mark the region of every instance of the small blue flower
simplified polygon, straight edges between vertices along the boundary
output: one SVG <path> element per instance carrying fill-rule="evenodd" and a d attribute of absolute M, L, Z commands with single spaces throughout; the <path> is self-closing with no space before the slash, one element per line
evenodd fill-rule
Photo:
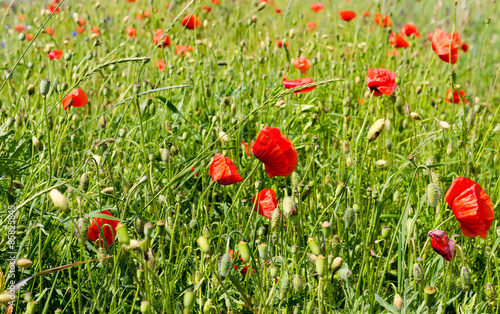
<path fill-rule="evenodd" d="M 76 37 L 78 35 L 76 31 L 71 31 L 71 35 L 74 37 Z"/>
<path fill-rule="evenodd" d="M 7 24 L 5 24 L 5 29 L 7 29 L 7 30 L 11 28 L 10 24 L 5 23 Z"/>
<path fill-rule="evenodd" d="M 5 41 L 1 41 L 0 46 L 1 44 L 1 48 L 4 48 L 6 44 L 6 42 Z"/>

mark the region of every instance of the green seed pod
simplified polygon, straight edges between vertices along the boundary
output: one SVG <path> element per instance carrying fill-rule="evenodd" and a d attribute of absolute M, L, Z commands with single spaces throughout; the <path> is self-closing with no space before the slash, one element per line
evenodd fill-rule
<path fill-rule="evenodd" d="M 368 133 L 367 138 L 369 142 L 376 140 L 384 128 L 385 126 L 385 120 L 383 119 L 379 119 L 372 125 L 368 131 Z"/>
<path fill-rule="evenodd" d="M 356 215 L 356 213 L 354 209 L 352 208 L 347 208 L 344 214 L 344 222 L 346 229 L 349 229 L 354 226 Z"/>
<path fill-rule="evenodd" d="M 232 269 L 232 267 L 233 263 L 230 255 L 226 253 L 227 254 L 223 254 L 219 262 L 219 270 L 220 274 L 222 277 L 226 277 L 230 272 Z"/>
<path fill-rule="evenodd" d="M 150 305 L 148 301 L 142 301 L 140 306 L 140 310 L 142 314 L 150 314 L 151 312 Z"/>
<path fill-rule="evenodd" d="M 304 286 L 304 283 L 302 278 L 299 274 L 295 274 L 292 280 L 292 284 L 295 291 L 299 293 L 303 290 Z"/>
<path fill-rule="evenodd" d="M 424 288 L 424 299 L 427 307 L 430 308 L 433 306 L 436 294 L 436 292 L 437 292 L 435 288 L 430 286 L 428 286 Z"/>
<path fill-rule="evenodd" d="M 320 254 L 317 258 L 315 263 L 316 269 L 317 274 L 321 277 L 324 277 L 326 273 L 327 267 L 326 262 L 326 258 L 322 255 Z"/>
<path fill-rule="evenodd" d="M 286 195 L 283 199 L 282 205 L 283 207 L 283 212 L 287 218 L 288 217 L 293 214 L 293 202 L 291 197 L 287 196 Z"/>
<path fill-rule="evenodd" d="M 40 87 L 40 94 L 45 97 L 46 96 L 48 95 L 50 88 L 51 83 L 49 79 L 47 78 L 45 78 L 41 80 Z"/>
<path fill-rule="evenodd" d="M 154 231 L 154 225 L 150 222 L 148 222 L 144 224 L 144 234 L 146 238 L 147 239 L 151 239 L 153 231 Z"/>
<path fill-rule="evenodd" d="M 26 314 L 33 314 L 37 312 L 37 307 L 38 303 L 34 301 L 29 301 L 26 308 Z"/>
<path fill-rule="evenodd" d="M 137 83 L 136 82 L 133 86 L 133 93 L 136 95 L 140 93 L 141 91 L 141 84 Z"/>
<path fill-rule="evenodd" d="M 463 267 L 462 266 L 460 275 L 462 288 L 465 291 L 469 291 L 471 288 L 471 275 L 469 270 L 467 267 Z"/>
<path fill-rule="evenodd" d="M 89 185 L 89 178 L 87 173 L 83 173 L 80 177 L 79 187 L 82 192 L 85 193 L 88 191 Z"/>
<path fill-rule="evenodd" d="M 283 275 L 280 278 L 281 285 L 280 286 L 280 299 L 283 300 L 284 300 L 291 289 L 291 283 L 287 272 L 285 271 Z"/>
<path fill-rule="evenodd" d="M 189 309 L 194 305 L 196 297 L 196 295 L 194 291 L 186 291 L 184 294 L 183 302 L 184 306 L 185 309 Z"/>
<path fill-rule="evenodd" d="M 293 172 L 292 175 L 292 180 L 291 178 L 292 184 L 295 188 L 297 186 L 301 183 L 302 180 L 300 176 L 297 172 Z"/>
<path fill-rule="evenodd" d="M 118 223 L 116 229 L 116 231 L 119 242 L 125 245 L 129 245 L 130 243 L 130 239 L 125 225 L 121 223 Z"/>
<path fill-rule="evenodd" d="M 244 241 L 240 241 L 237 246 L 238 252 L 239 250 L 240 255 L 245 262 L 246 262 L 250 261 L 251 255 L 250 249 L 248 243 Z"/>
<path fill-rule="evenodd" d="M 383 227 L 381 232 L 382 238 L 387 240 L 388 239 L 390 238 L 391 234 L 391 227 L 387 226 Z"/>
<path fill-rule="evenodd" d="M 274 265 L 270 267 L 270 274 L 272 278 L 276 278 L 278 275 L 279 268 L 276 266 Z"/>
<path fill-rule="evenodd" d="M 395 295 L 393 301 L 394 306 L 399 310 L 401 310 L 403 304 L 403 300 L 401 296 L 402 295 L 396 294 Z"/>
<path fill-rule="evenodd" d="M 76 223 L 75 231 L 75 235 L 77 238 L 81 243 L 85 243 L 87 241 L 88 237 L 88 230 L 89 226 L 88 221 L 86 218 L 79 218 Z"/>
<path fill-rule="evenodd" d="M 321 225 L 323 233 L 323 234 L 325 238 L 326 239 L 330 238 L 331 234 L 331 226 L 330 222 L 326 221 L 324 221 Z"/>
<path fill-rule="evenodd" d="M 266 243 L 262 243 L 258 245 L 258 250 L 260 258 L 264 261 L 268 260 L 269 258 L 269 252 L 268 245 Z"/>
<path fill-rule="evenodd" d="M 210 254 L 210 245 L 209 240 L 208 238 L 204 236 L 200 236 L 197 240 L 198 245 L 202 251 L 206 254 Z"/>
<path fill-rule="evenodd" d="M 413 276 L 417 284 L 423 284 L 424 280 L 424 273 L 422 267 L 417 263 L 416 262 L 413 266 Z"/>
<path fill-rule="evenodd" d="M 428 204 L 432 207 L 436 207 L 439 201 L 440 196 L 439 189 L 437 185 L 433 183 L 429 183 L 428 187 L 427 188 L 427 196 Z"/>
<path fill-rule="evenodd" d="M 321 254 L 321 251 L 318 243 L 316 239 L 311 237 L 310 237 L 307 242 L 307 244 L 312 253 L 317 256 Z"/>

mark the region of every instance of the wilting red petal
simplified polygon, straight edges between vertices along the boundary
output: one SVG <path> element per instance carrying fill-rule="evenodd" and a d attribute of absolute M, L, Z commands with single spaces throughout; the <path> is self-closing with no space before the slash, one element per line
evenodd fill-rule
<path fill-rule="evenodd" d="M 377 69 L 369 68 L 367 76 L 367 86 L 372 92 L 375 97 L 378 97 L 384 94 L 389 96 L 392 95 L 397 86 L 395 82 L 396 74 L 389 70 L 381 68 L 382 69 Z"/>
<path fill-rule="evenodd" d="M 346 10 L 342 10 L 344 11 L 339 11 L 340 16 L 342 20 L 346 21 L 350 21 L 356 18 L 356 13 L 354 11 Z"/>
<path fill-rule="evenodd" d="M 215 156 L 210 167 L 210 174 L 213 180 L 218 183 L 222 185 L 230 185 L 239 182 L 243 180 L 238 174 L 238 170 L 230 158 L 222 156 L 224 155 L 220 153 L 215 155 Z"/>
<path fill-rule="evenodd" d="M 309 77 L 307 77 L 295 80 L 286 80 L 286 77 L 284 77 L 283 80 L 284 87 L 288 89 L 292 89 L 300 86 L 309 84 L 314 83 L 314 82 L 313 78 Z M 315 86 L 306 88 L 299 90 L 294 92 L 295 94 L 300 93 L 305 93 L 313 90 L 318 86 Z"/>
<path fill-rule="evenodd" d="M 304 56 L 300 56 L 300 57 L 294 59 L 293 62 L 294 66 L 299 70 L 300 70 L 302 74 L 306 75 L 312 64 L 313 63 Z"/>
<path fill-rule="evenodd" d="M 451 261 L 454 255 L 454 251 L 455 243 L 453 240 L 449 239 L 447 234 L 443 231 L 439 230 L 433 230 L 428 233 L 428 237 L 432 237 L 431 245 L 435 252 L 441 255 L 446 261 Z"/>
<path fill-rule="evenodd" d="M 276 208 L 278 203 L 276 198 L 276 194 L 274 190 L 270 189 L 264 189 L 255 195 L 252 199 L 252 204 L 255 204 L 254 209 L 258 211 L 259 214 L 265 217 L 270 218 L 273 212 Z"/>
<path fill-rule="evenodd" d="M 116 234 L 116 227 L 119 221 L 94 217 L 92 220 L 91 225 L 88 230 L 88 239 L 94 242 L 98 241 L 98 245 L 103 246 L 102 239 L 100 228 L 108 246 L 112 245 L 114 238 Z M 113 217 L 109 211 L 104 211 L 99 213 L 100 214 L 108 215 Z"/>
<path fill-rule="evenodd" d="M 433 49 L 441 60 L 445 62 L 455 64 L 458 59 L 458 50 L 460 47 L 460 39 L 458 34 L 455 31 L 452 36 L 438 28 L 437 28 L 434 33 L 431 40 Z"/>
<path fill-rule="evenodd" d="M 489 197 L 479 184 L 467 178 L 461 177 L 456 177 L 452 183 L 445 196 L 446 201 L 452 210 L 456 218 L 460 223 L 463 234 L 467 237 L 475 237 L 479 235 L 485 239 L 494 219 L 494 212 L 493 205 Z"/>
<path fill-rule="evenodd" d="M 74 90 L 65 96 L 62 100 L 62 102 L 64 110 L 68 110 L 66 109 L 71 106 L 74 107 L 81 107 L 85 106 L 88 102 L 88 99 L 86 93 L 80 88 Z"/>
<path fill-rule="evenodd" d="M 252 148 L 252 152 L 257 159 L 264 163 L 266 172 L 269 177 L 282 176 L 286 177 L 292 174 L 296 168 L 298 161 L 297 154 L 295 148 L 289 139 L 281 133 L 279 129 L 266 126 L 260 131 Z"/>

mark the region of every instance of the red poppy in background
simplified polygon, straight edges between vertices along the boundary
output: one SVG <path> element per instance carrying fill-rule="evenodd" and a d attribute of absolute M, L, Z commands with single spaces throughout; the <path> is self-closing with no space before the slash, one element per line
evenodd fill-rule
<path fill-rule="evenodd" d="M 402 33 L 409 37 L 413 36 L 416 38 L 420 38 L 421 35 L 420 34 L 418 31 L 416 26 L 412 24 L 404 24 L 401 30 L 401 34 Z"/>
<path fill-rule="evenodd" d="M 460 47 L 463 52 L 467 52 L 469 48 L 468 44 L 464 42 L 463 41 L 461 46 L 462 47 Z"/>
<path fill-rule="evenodd" d="M 189 14 L 187 14 L 182 21 L 181 24 L 185 27 L 189 29 L 194 29 L 200 27 L 201 27 L 202 23 L 193 15 Z"/>
<path fill-rule="evenodd" d="M 61 50 L 54 50 L 49 52 L 48 57 L 52 60 L 57 60 L 61 59 L 61 58 L 63 55 L 63 51 Z"/>
<path fill-rule="evenodd" d="M 292 174 L 296 168 L 298 160 L 297 154 L 294 146 L 288 138 L 281 133 L 279 129 L 266 126 L 259 133 L 255 142 L 253 145 L 252 150 L 253 155 L 263 163 L 264 163 L 266 172 L 269 177 L 281 176 L 286 177 Z"/>
<path fill-rule="evenodd" d="M 394 46 L 397 48 L 406 48 L 410 46 L 410 45 L 404 38 L 401 34 L 399 34 L 391 33 L 389 40 L 390 41 L 390 45 Z"/>
<path fill-rule="evenodd" d="M 116 227 L 119 221 L 109 219 L 94 217 L 92 221 L 91 225 L 88 230 L 88 238 L 95 243 L 97 240 L 99 245 L 102 246 L 103 244 L 101 233 L 103 234 L 105 239 L 108 246 L 112 245 L 114 238 L 116 234 Z M 100 214 L 107 215 L 113 217 L 113 215 L 108 211 L 104 211 L 99 213 Z"/>
<path fill-rule="evenodd" d="M 432 237 L 431 245 L 435 252 L 442 256 L 446 261 L 451 261 L 454 255 L 455 242 L 449 238 L 445 231 L 439 230 L 433 230 L 428 233 L 428 237 Z"/>
<path fill-rule="evenodd" d="M 214 157 L 210 167 L 210 174 L 213 180 L 214 181 L 222 185 L 230 185 L 239 182 L 243 180 L 243 178 L 239 176 L 237 168 L 229 157 L 224 157 L 224 154 L 218 153 Z"/>
<path fill-rule="evenodd" d="M 157 29 L 154 34 L 153 38 L 153 42 L 161 48 L 168 47 L 171 43 L 171 41 L 168 35 L 168 34 L 162 39 L 165 33 L 164 32 L 162 29 Z M 163 41 L 160 44 L 160 40 L 161 40 Z"/>
<path fill-rule="evenodd" d="M 251 149 L 253 146 L 253 142 L 250 147 L 249 149 L 247 142 L 246 144 L 246 142 L 242 140 L 241 143 L 243 145 L 244 149 L 246 155 L 249 156 L 251 155 Z"/>
<path fill-rule="evenodd" d="M 219 4 L 220 2 L 220 0 L 212 0 L 210 1 L 214 4 Z"/>
<path fill-rule="evenodd" d="M 277 8 L 276 10 L 275 8 L 275 13 L 278 14 L 279 14 L 283 11 L 281 9 Z"/>
<path fill-rule="evenodd" d="M 98 27 L 97 26 L 93 26 L 91 29 L 91 32 L 95 34 L 100 35 L 100 31 Z"/>
<path fill-rule="evenodd" d="M 127 2 L 136 2 L 136 0 L 124 0 Z"/>
<path fill-rule="evenodd" d="M 137 36 L 137 32 L 135 28 L 131 26 L 130 26 L 126 28 L 125 33 L 131 38 L 135 38 Z"/>
<path fill-rule="evenodd" d="M 281 40 L 277 40 L 276 43 L 277 47 L 282 48 L 284 44 L 283 41 L 284 40 L 279 39 Z M 290 45 L 287 43 L 285 43 L 285 46 L 287 47 Z"/>
<path fill-rule="evenodd" d="M 30 33 L 26 34 L 26 39 L 27 41 L 31 41 L 34 37 L 34 35 Z"/>
<path fill-rule="evenodd" d="M 53 27 L 47 27 L 45 30 L 46 33 L 52 36 L 54 34 Z"/>
<path fill-rule="evenodd" d="M 460 47 L 460 38 L 458 33 L 454 32 L 452 36 L 438 28 L 437 28 L 434 33 L 431 40 L 433 49 L 441 60 L 445 62 L 455 64 L 458 59 L 458 50 Z"/>
<path fill-rule="evenodd" d="M 86 22 L 83 18 L 79 18 L 78 20 L 78 24 L 81 26 L 83 26 L 87 23 Z"/>
<path fill-rule="evenodd" d="M 356 13 L 354 11 L 346 10 L 342 10 L 344 11 L 339 11 L 340 16 L 342 20 L 346 21 L 350 21 L 356 18 Z"/>
<path fill-rule="evenodd" d="M 395 82 L 396 74 L 392 71 L 382 68 L 378 69 L 370 68 L 367 75 L 367 84 L 368 88 L 372 91 L 373 96 L 378 97 L 384 94 L 388 96 L 392 95 L 397 86 Z"/>
<path fill-rule="evenodd" d="M 393 23 L 391 19 L 390 19 L 388 15 L 377 13 L 374 18 L 376 24 L 382 27 L 388 27 L 393 25 Z"/>
<path fill-rule="evenodd" d="M 52 12 L 57 13 L 60 11 L 60 8 L 57 7 L 57 3 L 56 2 L 52 2 L 47 8 L 47 10 L 51 12 L 52 14 Z"/>
<path fill-rule="evenodd" d="M 395 47 L 393 50 L 386 53 L 387 56 L 396 56 L 400 55 L 400 53 Z"/>
<path fill-rule="evenodd" d="M 192 46 L 176 45 L 175 53 L 180 56 L 185 56 L 187 51 L 193 51 L 193 47 Z"/>
<path fill-rule="evenodd" d="M 20 25 L 16 25 L 14 28 L 15 31 L 18 32 L 23 32 L 26 28 L 26 26 L 24 25 L 18 24 Z"/>
<path fill-rule="evenodd" d="M 309 32 L 314 30 L 316 28 L 317 24 L 315 21 L 312 21 L 308 22 L 308 30 Z"/>
<path fill-rule="evenodd" d="M 76 31 L 78 34 L 82 34 L 85 30 L 85 28 L 80 26 L 79 25 L 76 29 Z"/>
<path fill-rule="evenodd" d="M 202 10 L 203 10 L 207 12 L 211 12 L 212 10 L 213 9 L 209 6 L 202 6 Z"/>
<path fill-rule="evenodd" d="M 293 61 L 294 67 L 301 71 L 301 73 L 305 75 L 308 71 L 312 65 L 312 62 L 305 57 L 306 56 L 301 56 L 299 57 L 294 59 Z"/>
<path fill-rule="evenodd" d="M 309 77 L 307 77 L 295 80 L 286 80 L 286 76 L 283 79 L 283 84 L 286 89 L 292 89 L 300 86 L 309 84 L 314 83 L 314 82 L 313 78 Z M 313 90 L 318 86 L 311 86 L 313 87 L 308 87 L 294 92 L 295 94 L 300 93 L 305 93 Z"/>
<path fill-rule="evenodd" d="M 485 239 L 494 219 L 494 212 L 493 205 L 489 197 L 479 184 L 470 179 L 462 177 L 458 177 L 454 179 L 444 198 L 452 210 L 456 218 L 460 222 L 461 230 L 466 237 L 473 237 L 480 236 Z"/>
<path fill-rule="evenodd" d="M 65 96 L 62 100 L 62 102 L 64 110 L 68 110 L 66 109 L 71 106 L 74 107 L 81 107 L 85 106 L 88 102 L 88 99 L 86 93 L 80 88 L 74 90 Z"/>
<path fill-rule="evenodd" d="M 165 67 L 165 63 L 164 60 L 158 60 L 156 66 L 158 68 L 159 72 L 163 72 Z"/>
<path fill-rule="evenodd" d="M 370 16 L 370 12 L 368 11 L 364 11 L 363 14 L 364 17 L 369 17 Z"/>
<path fill-rule="evenodd" d="M 274 190 L 270 189 L 263 189 L 255 195 L 252 199 L 252 204 L 255 204 L 254 209 L 261 215 L 267 218 L 271 217 L 274 210 L 276 209 L 278 202 L 276 198 L 276 194 Z"/>
<path fill-rule="evenodd" d="M 311 9 L 315 12 L 319 12 L 323 10 L 324 8 L 324 4 L 322 3 L 311 3 Z"/>
<path fill-rule="evenodd" d="M 452 103 L 458 104 L 460 103 L 462 99 L 460 98 L 464 97 L 465 97 L 466 93 L 460 89 L 458 93 L 456 90 L 453 90 L 453 98 L 451 95 L 452 90 L 448 88 L 445 99 L 445 102 L 449 103 L 454 102 Z M 465 102 L 465 105 L 469 104 L 468 103 L 468 101 L 464 98 Z M 459 94 L 460 91 L 460 96 Z"/>

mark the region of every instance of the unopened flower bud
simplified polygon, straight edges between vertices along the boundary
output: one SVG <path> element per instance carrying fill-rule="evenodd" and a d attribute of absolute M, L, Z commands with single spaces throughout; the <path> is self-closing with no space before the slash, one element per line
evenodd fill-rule
<path fill-rule="evenodd" d="M 51 83 L 49 79 L 47 78 L 45 78 L 41 80 L 40 87 L 40 93 L 42 96 L 46 96 L 49 92 Z"/>
<path fill-rule="evenodd" d="M 79 184 L 80 190 L 84 193 L 86 193 L 88 191 L 89 185 L 89 178 L 87 173 L 83 173 L 80 177 L 80 180 Z"/>
<path fill-rule="evenodd" d="M 293 202 L 291 197 L 287 196 L 286 195 L 283 199 L 283 212 L 288 218 L 291 214 L 292 216 L 293 208 Z"/>
<path fill-rule="evenodd" d="M 304 283 L 302 278 L 299 274 L 295 274 L 292 280 L 292 284 L 295 291 L 299 293 L 303 290 L 304 286 Z"/>
<path fill-rule="evenodd" d="M 226 253 L 227 254 L 223 254 L 219 262 L 219 268 L 220 274 L 222 277 L 226 277 L 232 269 L 232 260 L 230 255 Z"/>
<path fill-rule="evenodd" d="M 383 227 L 381 232 L 382 238 L 387 240 L 388 239 L 390 238 L 391 234 L 391 227 L 387 226 Z"/>
<path fill-rule="evenodd" d="M 250 260 L 251 254 L 250 249 L 248 243 L 244 241 L 240 241 L 237 246 L 237 248 L 239 252 L 242 259 L 246 262 L 247 262 Z"/>
<path fill-rule="evenodd" d="M 291 285 L 289 277 L 287 272 L 285 272 L 280 278 L 281 285 L 280 286 L 280 299 L 283 300 L 285 299 L 291 288 Z"/>
<path fill-rule="evenodd" d="M 140 306 L 140 310 L 142 314 L 150 314 L 151 312 L 150 305 L 148 301 L 142 301 Z"/>
<path fill-rule="evenodd" d="M 379 119 L 372 125 L 368 131 L 368 133 L 367 138 L 369 142 L 371 142 L 377 139 L 379 135 L 384 128 L 385 124 L 385 120 L 383 119 Z"/>
<path fill-rule="evenodd" d="M 307 244 L 312 253 L 317 256 L 321 254 L 321 251 L 318 243 L 316 239 L 311 237 L 311 238 L 308 239 Z"/>
<path fill-rule="evenodd" d="M 433 183 L 430 183 L 427 187 L 427 196 L 428 204 L 432 207 L 436 207 L 439 201 L 440 196 L 439 189 L 437 185 Z"/>
<path fill-rule="evenodd" d="M 403 304 L 403 300 L 401 296 L 399 294 L 395 294 L 393 302 L 394 306 L 399 310 L 401 309 Z"/>
<path fill-rule="evenodd" d="M 189 290 L 184 293 L 183 302 L 185 309 L 189 309 L 193 306 L 195 302 L 196 296 L 195 292 Z"/>
<path fill-rule="evenodd" d="M 19 259 L 18 261 L 17 259 L 16 265 L 20 268 L 25 269 L 29 268 L 33 264 L 31 260 L 27 259 Z"/>
<path fill-rule="evenodd" d="M 355 219 L 356 213 L 354 209 L 349 207 L 349 208 L 346 209 L 344 215 L 344 222 L 346 229 L 350 229 L 354 224 L 355 223 Z"/>
<path fill-rule="evenodd" d="M 466 267 L 462 267 L 461 269 L 460 276 L 462 288 L 465 291 L 469 291 L 471 288 L 471 275 L 469 269 Z"/>
<path fill-rule="evenodd" d="M 116 229 L 116 231 L 119 242 L 125 245 L 129 245 L 130 243 L 130 239 L 125 225 L 121 223 L 118 223 Z"/>
<path fill-rule="evenodd" d="M 49 194 L 50 197 L 53 203 L 55 208 L 60 210 L 65 211 L 67 210 L 69 206 L 67 198 L 58 190 L 56 189 L 52 189 Z"/>
<path fill-rule="evenodd" d="M 268 245 L 266 243 L 262 243 L 258 245 L 258 250 L 260 257 L 263 261 L 265 261 L 269 258 L 268 251 Z"/>

